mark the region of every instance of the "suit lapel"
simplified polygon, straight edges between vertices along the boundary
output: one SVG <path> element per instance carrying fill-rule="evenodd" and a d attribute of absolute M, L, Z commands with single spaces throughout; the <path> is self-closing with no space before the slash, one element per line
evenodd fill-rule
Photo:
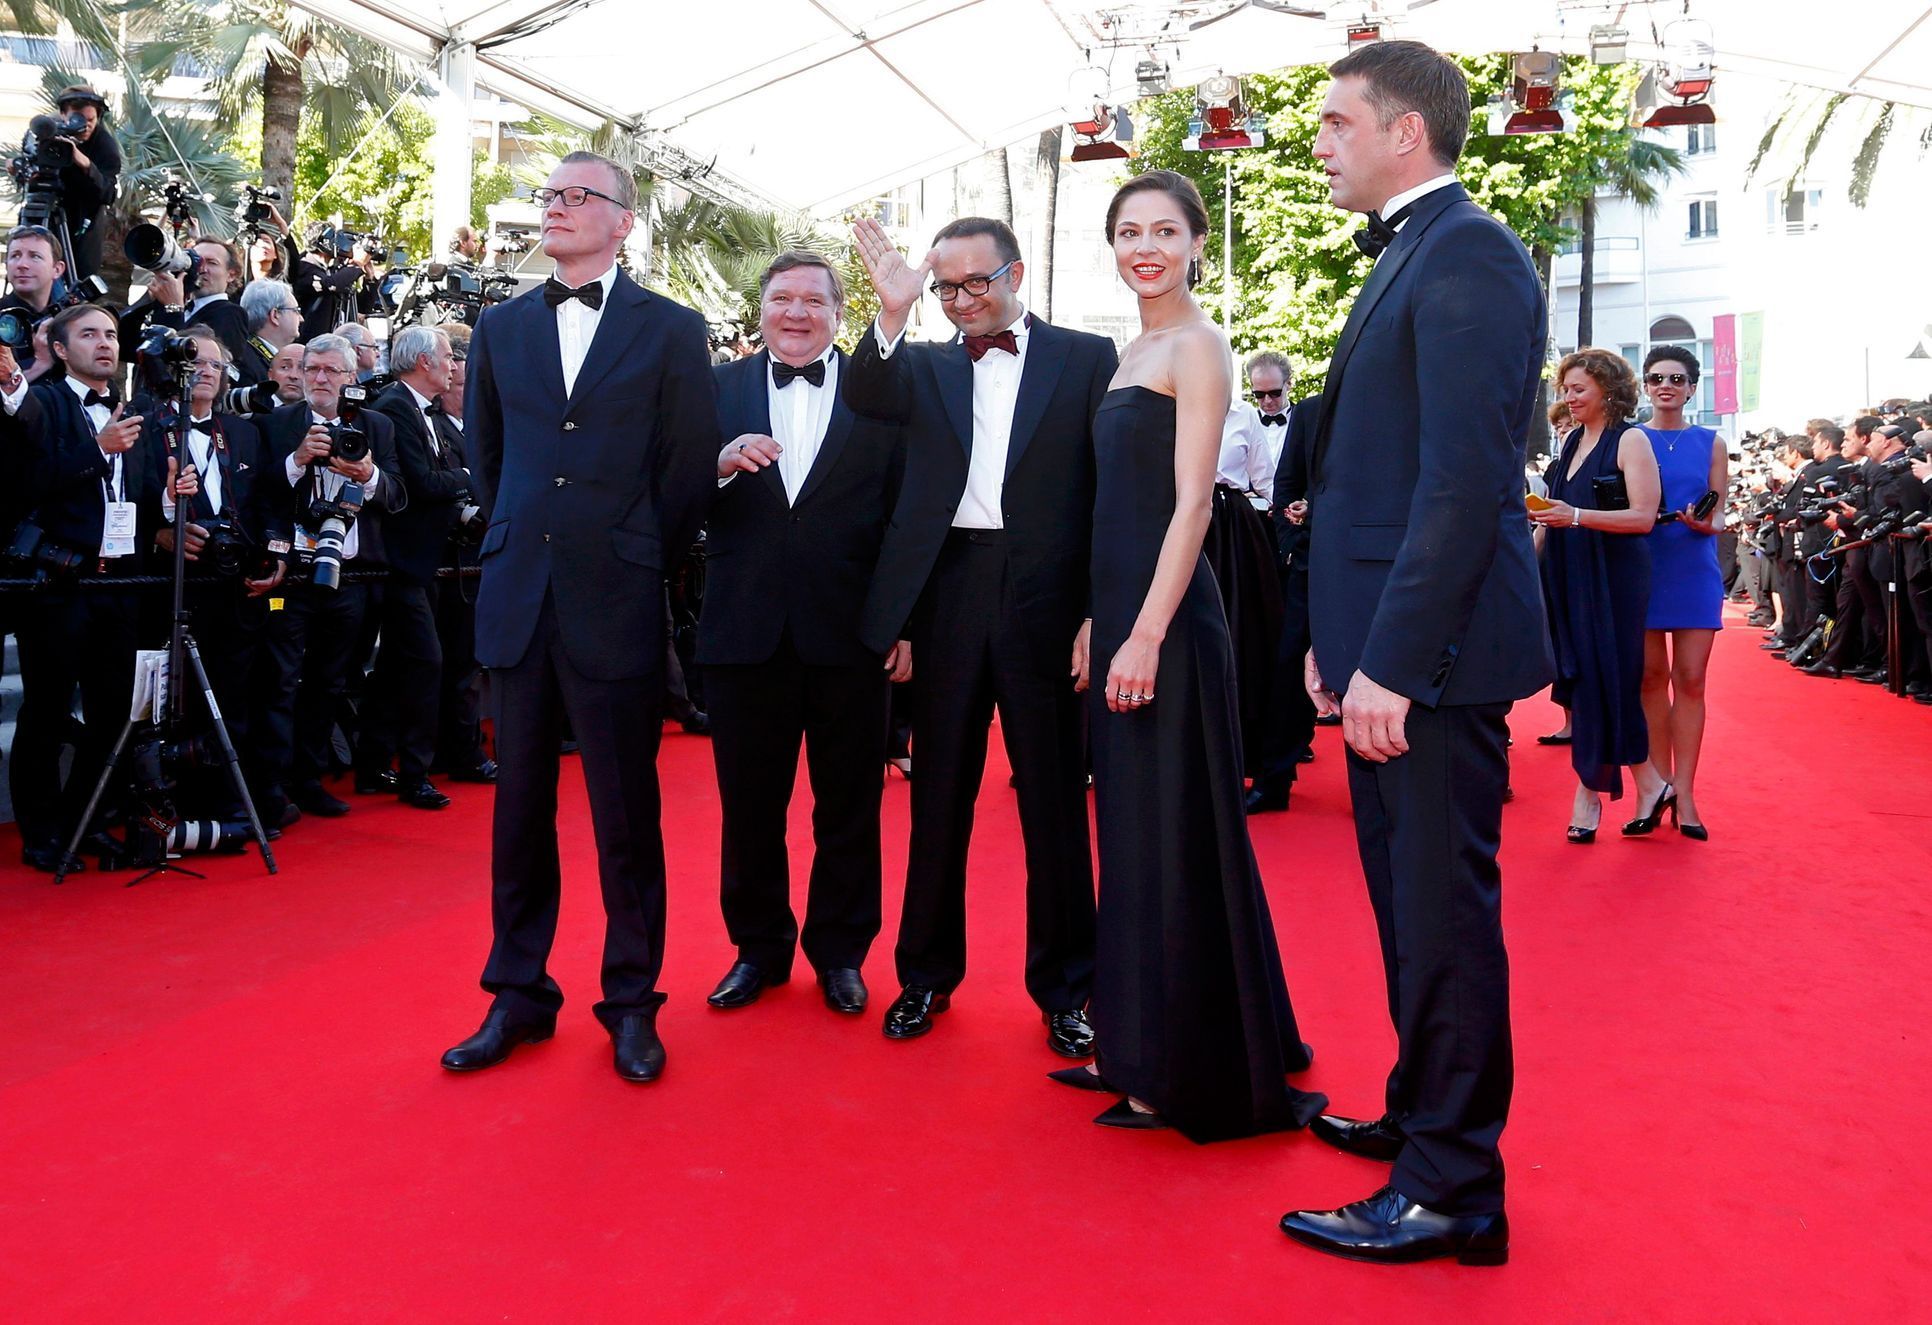
<path fill-rule="evenodd" d="M 854 420 L 852 412 L 845 406 L 841 393 L 835 389 L 832 394 L 832 408 L 826 431 L 794 505 L 801 505 L 823 481 L 837 463 L 840 454 L 850 437 Z M 847 369 L 847 359 L 842 351 L 835 351 L 834 359 L 841 382 Z"/>
<path fill-rule="evenodd" d="M 596 387 L 618 361 L 641 329 L 641 320 L 632 315 L 646 303 L 650 296 L 620 270 L 614 282 L 607 302 L 567 403 L 572 404 Z M 559 380 L 561 380 L 561 362 L 559 357 Z M 556 335 L 552 316 L 552 332 Z"/>
<path fill-rule="evenodd" d="M 1071 344 L 1070 336 L 1034 317 L 1029 330 L 1025 364 L 1017 393 L 1005 465 L 1005 478 L 1010 478 L 1037 428 L 1049 402 Z"/>
<path fill-rule="evenodd" d="M 768 384 L 770 379 L 769 351 L 760 349 L 756 354 L 738 362 L 734 375 L 736 398 L 731 404 L 730 416 L 744 424 L 738 431 L 773 436 Z M 754 476 L 782 506 L 789 505 L 779 464 L 775 463 L 763 468 Z"/>
<path fill-rule="evenodd" d="M 535 378 L 560 402 L 564 400 L 563 374 L 556 312 L 543 300 L 540 289 L 526 296 L 529 328 L 527 345 L 534 347 Z"/>
<path fill-rule="evenodd" d="M 970 458 L 974 433 L 973 402 L 973 366 L 962 339 L 936 348 L 931 360 L 946 413 L 962 446 Z"/>

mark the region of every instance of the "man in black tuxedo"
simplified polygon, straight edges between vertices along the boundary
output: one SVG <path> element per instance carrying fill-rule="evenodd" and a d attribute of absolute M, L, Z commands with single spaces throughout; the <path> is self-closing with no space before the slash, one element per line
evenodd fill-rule
<path fill-rule="evenodd" d="M 229 292 L 239 276 L 239 261 L 232 245 L 217 238 L 200 238 L 189 245 L 196 259 L 193 290 L 187 290 L 182 277 L 165 273 L 153 274 L 142 298 L 120 316 L 121 337 L 130 352 L 148 324 L 179 330 L 198 323 L 216 331 L 227 349 L 230 363 L 239 363 L 251 357 L 248 320 L 241 307 L 230 299 Z"/>
<path fill-rule="evenodd" d="M 838 269 L 818 254 L 793 252 L 780 255 L 761 277 L 761 352 L 715 368 L 724 446 L 718 457 L 719 492 L 708 523 L 706 590 L 695 655 L 703 674 L 722 806 L 721 904 L 738 958 L 708 1000 L 716 1008 L 742 1007 L 788 977 L 801 932 L 791 909 L 786 823 L 803 738 L 812 788 L 814 853 L 802 943 L 830 1008 L 856 1015 L 868 999 L 860 968 L 881 923 L 881 742 L 887 720 L 889 681 L 880 655 L 862 642 L 860 616 L 905 462 L 898 426 L 856 417 L 838 394 L 848 359 L 832 344 L 846 301 Z"/>
<path fill-rule="evenodd" d="M 1366 46 L 1335 64 L 1313 153 L 1326 169 L 1336 205 L 1371 216 L 1358 241 L 1377 256 L 1330 361 L 1311 458 L 1311 649 L 1305 682 L 1318 708 L 1341 710 L 1360 853 L 1380 936 L 1398 1051 L 1381 1119 L 1362 1123 L 1325 1115 L 1313 1128 L 1330 1145 L 1394 1165 L 1388 1184 L 1367 1199 L 1332 1211 L 1293 1211 L 1280 1222 L 1288 1236 L 1326 1251 L 1385 1262 L 1454 1255 L 1468 1263 L 1502 1263 L 1508 1244 L 1499 1143 L 1513 1077 L 1497 854 L 1507 779 L 1506 718 L 1511 703 L 1544 688 L 1554 673 L 1522 491 L 1526 449 L 1544 354 L 1546 310 L 1535 270 L 1520 240 L 1471 201 L 1452 174 L 1471 120 L 1468 84 L 1456 64 L 1418 42 Z"/>
<path fill-rule="evenodd" d="M 1319 400 L 1306 400 L 1290 407 L 1285 396 L 1293 374 L 1285 356 L 1266 350 L 1251 357 L 1247 365 L 1251 394 L 1265 429 L 1280 429 L 1279 451 L 1269 500 L 1283 603 L 1283 624 L 1269 686 L 1258 773 L 1243 806 L 1247 814 L 1288 810 L 1300 762 L 1311 757 L 1315 711 L 1302 683 L 1303 662 L 1309 646 L 1308 575 L 1307 465 L 1314 424 L 1320 413 Z"/>
<path fill-rule="evenodd" d="M 57 284 L 68 272 L 60 240 L 44 226 L 27 225 L 15 227 L 8 235 L 4 262 L 10 290 L 0 301 L 0 311 L 17 311 L 36 324 L 49 315 Z M 42 355 L 38 336 L 13 354 L 30 381 L 39 379 L 55 366 L 51 358 Z"/>
<path fill-rule="evenodd" d="M 918 669 L 913 721 L 916 761 L 907 883 L 895 960 L 903 990 L 885 1015 L 884 1034 L 901 1039 L 924 1035 L 964 975 L 967 850 L 995 704 L 1015 776 L 1027 867 L 1027 989 L 1044 1014 L 1050 1047 L 1068 1058 L 1090 1055 L 1093 1035 L 1084 1010 L 1092 987 L 1095 914 L 1077 679 L 1086 676 L 1088 579 L 1094 474 L 1091 422 L 1116 366 L 1115 348 L 1104 338 L 1055 327 L 1027 313 L 1017 295 L 1024 273 L 1016 238 L 1002 221 L 968 217 L 943 227 L 920 266 L 911 267 L 875 222 L 861 220 L 854 232 L 882 311 L 853 356 L 843 391 L 856 413 L 906 424 L 906 472 L 861 622 L 865 639 L 899 674 Z M 963 336 L 945 345 L 903 343 L 907 320 L 930 274 L 946 315 Z"/>
<path fill-rule="evenodd" d="M 366 689 L 356 750 L 356 787 L 359 792 L 392 792 L 413 808 L 439 811 L 451 802 L 428 778 L 435 759 L 443 660 L 437 624 L 437 600 L 443 592 L 460 592 L 456 581 L 438 582 L 437 570 L 451 562 L 451 539 L 461 525 L 481 519 L 458 435 L 443 417 L 437 395 L 448 389 L 452 366 L 450 340 L 440 328 L 413 325 L 397 333 L 390 357 L 397 380 L 379 395 L 373 407 L 395 424 L 397 455 L 409 501 L 406 510 L 385 521 L 384 550 L 391 577 L 379 594 L 380 647 Z"/>
<path fill-rule="evenodd" d="M 559 747 L 566 717 L 579 744 L 597 848 L 607 926 L 598 1017 L 612 1036 L 614 1067 L 625 1080 L 648 1082 L 660 1076 L 666 1054 L 656 1031 L 665 911 L 665 870 L 656 767 L 663 685 L 666 567 L 692 543 L 712 494 L 720 439 L 705 325 L 700 314 L 642 290 L 614 261 L 634 223 L 635 185 L 626 169 L 592 153 L 571 153 L 533 195 L 544 209 L 541 240 L 557 271 L 546 286 L 484 311 L 471 340 L 464 414 L 476 496 L 486 518 L 476 619 L 477 660 L 491 672 L 499 771 L 493 823 L 493 945 L 481 982 L 496 999 L 479 1032 L 444 1054 L 444 1067 L 462 1072 L 501 1063 L 516 1045 L 549 1037 L 563 994 L 545 967 L 555 932 L 561 885 L 556 826 Z"/>

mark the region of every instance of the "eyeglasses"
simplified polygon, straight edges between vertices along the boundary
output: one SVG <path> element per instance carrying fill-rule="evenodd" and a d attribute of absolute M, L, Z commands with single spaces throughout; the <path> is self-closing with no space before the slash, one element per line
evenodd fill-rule
<path fill-rule="evenodd" d="M 943 302 L 953 302 L 962 291 L 976 298 L 986 295 L 994 282 L 1006 274 L 1018 259 L 1010 260 L 988 276 L 970 276 L 958 283 L 935 280 L 929 288 Z"/>
<path fill-rule="evenodd" d="M 1285 395 L 1285 389 L 1259 390 L 1259 389 L 1251 391 L 1252 398 L 1258 401 L 1271 398 L 1279 399 Z"/>
<path fill-rule="evenodd" d="M 574 208 L 583 206 L 590 197 L 602 198 L 625 210 L 629 210 L 623 203 L 610 195 L 584 186 L 572 186 L 561 189 L 543 187 L 533 190 L 530 196 L 540 207 L 547 208 L 553 200 L 561 199 L 566 207 Z"/>
<path fill-rule="evenodd" d="M 1683 386 L 1688 384 L 1690 380 L 1687 374 L 1681 373 L 1651 373 L 1646 375 L 1645 382 L 1651 386 L 1662 386 L 1667 384 L 1674 386 Z"/>

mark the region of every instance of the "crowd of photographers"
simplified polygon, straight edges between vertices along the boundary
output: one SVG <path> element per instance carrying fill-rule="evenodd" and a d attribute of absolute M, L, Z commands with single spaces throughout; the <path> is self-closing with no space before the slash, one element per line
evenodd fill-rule
<path fill-rule="evenodd" d="M 1744 439 L 1744 463 L 1732 492 L 1733 526 L 1738 529 L 1733 592 L 1752 603 L 1751 623 L 1766 628 L 1762 647 L 1813 676 L 1860 680 L 1932 705 L 1932 561 L 1925 542 L 1932 529 L 1932 404 L 1894 401 L 1841 425 L 1822 418 L 1810 420 L 1801 434 L 1772 429 Z"/>
<path fill-rule="evenodd" d="M 7 294 L 0 303 L 0 442 L 9 478 L 1 492 L 0 630 L 16 635 L 23 695 L 8 765 L 25 863 L 49 871 L 155 865 L 171 850 L 247 848 L 246 802 L 251 801 L 271 839 L 305 815 L 339 817 L 352 807 L 323 788 L 323 776 L 347 766 L 357 789 L 429 811 L 450 804 L 434 781 L 494 781 L 480 726 L 472 618 L 475 527 L 461 425 L 467 326 L 402 325 L 386 346 L 363 320 L 385 306 L 372 245 L 323 226 L 298 246 L 267 190 L 251 189 L 244 204 L 245 247 L 146 225 L 128 236 L 129 259 L 148 270 L 146 289 L 125 309 L 108 302 L 79 237 L 100 232 L 86 199 L 63 184 L 63 206 L 6 237 Z M 187 722 L 129 726 L 138 651 L 167 649 L 175 628 L 170 591 L 180 564 L 184 621 L 220 716 L 221 732 L 198 697 Z M 118 165 L 92 93 L 78 89 L 95 174 Z M 191 663 L 172 682 L 199 695 L 203 682 Z M 224 732 L 239 755 L 239 786 L 221 749 Z"/>

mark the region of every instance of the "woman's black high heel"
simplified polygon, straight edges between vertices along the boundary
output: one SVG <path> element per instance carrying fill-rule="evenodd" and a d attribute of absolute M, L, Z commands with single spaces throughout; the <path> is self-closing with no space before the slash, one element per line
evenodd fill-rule
<path fill-rule="evenodd" d="M 1698 823 L 1687 823 L 1677 820 L 1677 828 L 1681 835 L 1691 840 L 1702 842 L 1709 841 L 1709 832 L 1705 825 Z M 1675 817 L 1675 809 L 1672 816 Z"/>
<path fill-rule="evenodd" d="M 1569 843 L 1575 845 L 1586 845 L 1594 842 L 1601 819 L 1601 802 L 1599 801 L 1597 823 L 1587 827 L 1582 827 L 1572 824 L 1567 829 L 1566 836 Z"/>
<path fill-rule="evenodd" d="M 1672 814 L 1673 822 L 1677 822 L 1677 796 L 1674 787 L 1665 782 L 1656 802 L 1648 813 L 1626 823 L 1622 829 L 1622 836 L 1640 836 L 1649 834 L 1658 827 L 1666 810 Z"/>

